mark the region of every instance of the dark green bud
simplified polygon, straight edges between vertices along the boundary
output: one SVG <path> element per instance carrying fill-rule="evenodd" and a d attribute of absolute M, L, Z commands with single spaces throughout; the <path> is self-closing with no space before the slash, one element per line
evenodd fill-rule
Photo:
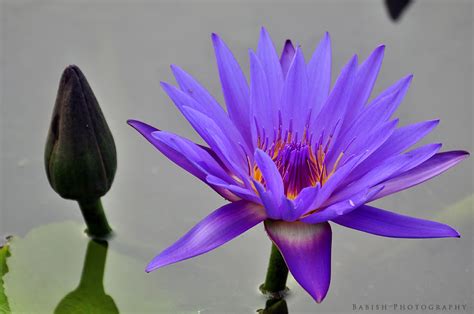
<path fill-rule="evenodd" d="M 71 65 L 64 70 L 60 82 L 56 101 L 53 113 L 45 150 L 45 165 L 48 179 L 53 189 L 63 198 L 77 200 L 95 200 L 104 195 L 111 187 L 117 166 L 116 151 L 114 140 L 94 94 L 84 75 L 77 66 Z"/>

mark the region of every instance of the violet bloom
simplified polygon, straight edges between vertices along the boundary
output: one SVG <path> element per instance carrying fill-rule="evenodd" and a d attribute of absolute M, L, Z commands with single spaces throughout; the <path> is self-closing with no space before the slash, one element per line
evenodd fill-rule
<path fill-rule="evenodd" d="M 176 65 L 171 67 L 179 87 L 162 82 L 161 86 L 209 147 L 203 147 L 175 134 L 159 130 L 139 121 L 129 120 L 130 124 L 168 158 L 204 182 L 230 202 L 211 213 L 174 244 L 155 257 L 147 268 L 148 272 L 207 252 L 220 246 L 263 221 L 267 234 L 280 251 L 293 277 L 318 302 L 322 302 L 330 285 L 331 231 L 329 221 L 346 227 L 381 236 L 401 238 L 428 238 L 459 237 L 458 232 L 444 224 L 401 215 L 366 205 L 372 201 L 419 184 L 449 169 L 467 157 L 468 153 L 463 151 L 438 152 L 442 144 L 435 143 L 408 150 L 434 128 L 439 121 L 433 120 L 397 128 L 398 120 L 391 118 L 407 91 L 413 75 L 403 78 L 372 100 L 368 101 L 382 62 L 385 46 L 378 46 L 363 63 L 358 65 L 357 55 L 349 60 L 331 89 L 331 50 L 329 34 L 325 34 L 308 64 L 300 47 L 295 48 L 290 41 L 286 42 L 280 59 L 266 30 L 262 29 L 256 53 L 250 50 L 250 85 L 227 45 L 214 33 L 212 37 L 227 113 L 198 82 Z"/>

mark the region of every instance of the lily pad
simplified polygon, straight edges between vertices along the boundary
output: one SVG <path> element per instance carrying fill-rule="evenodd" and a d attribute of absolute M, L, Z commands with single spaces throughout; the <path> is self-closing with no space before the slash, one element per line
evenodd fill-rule
<path fill-rule="evenodd" d="M 9 307 L 8 300 L 4 292 L 4 288 L 3 277 L 8 271 L 8 268 L 6 263 L 6 259 L 10 256 L 8 243 L 2 247 L 0 247 L 0 313 L 10 313 L 10 309 Z"/>
<path fill-rule="evenodd" d="M 134 256 L 130 256 L 114 248 L 130 245 L 121 242 L 120 238 L 112 239 L 111 242 L 91 240 L 84 235 L 82 225 L 74 222 L 66 222 L 42 226 L 29 232 L 24 238 L 14 237 L 10 243 L 11 255 L 7 261 L 9 271 L 4 277 L 4 288 L 12 313 L 106 313 L 135 312 L 166 313 L 176 312 L 172 300 L 156 280 L 150 280 L 143 270 L 145 262 Z M 2 294 L 0 289 L 0 301 Z"/>

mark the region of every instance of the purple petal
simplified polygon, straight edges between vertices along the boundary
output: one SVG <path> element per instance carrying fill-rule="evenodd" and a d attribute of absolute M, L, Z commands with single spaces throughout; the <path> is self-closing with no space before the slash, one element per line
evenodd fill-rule
<path fill-rule="evenodd" d="M 216 116 L 212 117 L 208 116 L 208 112 L 212 113 L 211 111 L 207 110 L 205 105 L 199 103 L 179 89 L 167 83 L 162 82 L 161 85 L 163 89 L 173 101 L 181 112 L 190 123 L 199 135 L 207 142 L 208 138 L 205 131 L 199 121 L 190 116 L 188 111 L 184 110 L 185 107 L 191 108 L 205 116 L 220 130 L 223 129 L 229 132 L 219 132 L 219 137 L 224 138 L 228 142 L 230 142 L 237 157 L 238 156 L 246 161 L 245 152 L 249 150 L 241 137 L 231 137 L 237 133 L 232 123 L 226 118 L 223 120 L 219 120 L 223 117 Z M 207 143 L 213 148 L 210 143 Z"/>
<path fill-rule="evenodd" d="M 469 153 L 464 151 L 450 151 L 437 154 L 418 166 L 396 177 L 382 183 L 380 184 L 386 187 L 371 200 L 373 200 L 398 192 L 416 185 L 428 180 L 440 174 L 454 166 L 469 156 Z"/>
<path fill-rule="evenodd" d="M 286 77 L 296 51 L 291 41 L 290 39 L 286 40 L 281 54 L 280 61 L 282 71 L 284 78 Z"/>
<path fill-rule="evenodd" d="M 204 114 L 190 107 L 185 106 L 183 109 L 183 114 L 187 117 L 190 122 L 196 129 L 203 139 L 207 142 L 214 152 L 218 155 L 221 160 L 232 173 L 239 175 L 241 179 L 247 178 L 247 161 L 244 152 L 230 140 L 226 137 L 224 132 L 209 118 Z"/>
<path fill-rule="evenodd" d="M 264 178 L 267 190 L 272 191 L 275 196 L 278 197 L 282 196 L 284 193 L 284 187 L 283 183 L 282 178 L 275 164 L 269 155 L 263 151 L 258 148 L 255 153 L 255 160 Z"/>
<path fill-rule="evenodd" d="M 308 92 L 308 79 L 306 71 L 306 66 L 303 54 L 301 48 L 297 48 L 295 57 L 291 65 L 287 75 L 283 89 L 281 103 L 281 111 L 283 119 L 283 125 L 285 129 L 293 132 L 302 132 L 309 113 L 308 110 L 307 96 Z M 290 130 L 290 123 L 293 127 L 293 130 Z"/>
<path fill-rule="evenodd" d="M 257 56 L 252 52 L 250 52 L 250 66 L 251 88 L 250 92 L 251 98 L 252 124 L 252 129 L 254 130 L 252 133 L 254 143 L 257 143 L 257 137 L 263 137 L 263 131 L 267 135 L 273 132 L 274 127 L 277 123 L 277 112 L 275 102 L 272 102 L 270 95 L 273 91 L 269 87 L 268 81 L 264 69 Z M 254 122 L 255 119 L 260 129 L 256 129 L 257 125 Z M 261 138 L 262 142 L 265 139 Z"/>
<path fill-rule="evenodd" d="M 407 149 L 416 143 L 431 131 L 435 127 L 439 124 L 439 120 L 432 120 L 403 127 L 396 129 L 384 143 L 372 154 L 354 169 L 350 176 L 349 181 L 352 181 L 356 178 L 360 177 L 372 168 L 390 157 L 400 153 Z"/>
<path fill-rule="evenodd" d="M 211 175 L 206 176 L 206 181 L 213 186 L 222 188 L 230 192 L 234 195 L 238 197 L 238 199 L 242 199 L 259 204 L 263 202 L 256 196 L 254 191 L 238 185 L 231 183 L 225 181 L 218 177 Z"/>
<path fill-rule="evenodd" d="M 196 225 L 186 234 L 171 246 L 166 249 L 152 260 L 147 267 L 145 271 L 150 272 L 164 266 L 171 264 L 197 256 L 216 248 L 233 239 L 264 220 L 266 218 L 262 206 L 253 203 L 244 201 L 237 201 L 239 202 L 230 203 L 221 207 L 209 215 Z"/>
<path fill-rule="evenodd" d="M 338 156 L 336 155 L 343 151 L 343 156 L 340 162 L 342 164 L 351 156 L 358 155 L 362 155 L 362 158 L 358 159 L 360 164 L 379 148 L 393 133 L 398 123 L 398 119 L 395 119 L 384 124 L 356 137 L 343 146 L 336 146 L 331 152 L 329 164 L 329 168 L 333 167 L 333 165 Z"/>
<path fill-rule="evenodd" d="M 298 218 L 300 216 L 311 209 L 312 204 L 314 203 L 318 196 L 321 192 L 321 186 L 319 182 L 316 182 L 318 183 L 314 186 L 307 187 L 302 189 L 297 196 L 294 202 L 295 204 L 295 210 L 297 213 Z"/>
<path fill-rule="evenodd" d="M 331 267 L 331 241 L 332 237 L 331 228 L 328 223 L 316 224 L 307 224 L 300 222 L 289 222 L 265 220 L 265 228 L 269 236 L 280 251 L 291 273 L 297 282 L 319 303 L 323 300 L 326 295 L 330 285 Z"/>
<path fill-rule="evenodd" d="M 188 172 L 207 183 L 206 179 L 207 173 L 212 173 L 226 180 L 230 177 L 223 171 L 221 167 L 207 151 L 198 145 L 183 138 L 179 138 L 176 134 L 175 136 L 177 141 L 181 141 L 185 149 L 178 150 L 174 147 L 170 146 L 163 142 L 158 140 L 153 134 L 160 131 L 153 127 L 142 122 L 134 120 L 128 120 L 127 122 L 140 133 L 154 146 L 169 159 Z M 233 199 L 231 195 L 221 188 L 216 186 L 210 185 L 217 192 L 225 198 L 229 200 Z"/>
<path fill-rule="evenodd" d="M 311 105 L 313 115 L 317 115 L 320 111 L 327 99 L 329 92 L 331 81 L 331 42 L 329 34 L 326 32 L 315 51 L 308 65 L 308 74 L 310 90 L 309 91 L 309 102 Z"/>
<path fill-rule="evenodd" d="M 280 98 L 281 93 L 283 85 L 283 75 L 278 56 L 270 36 L 264 27 L 261 28 L 260 39 L 258 45 L 257 51 L 257 55 L 262 65 L 266 75 L 268 83 L 269 90 L 271 91 L 270 95 L 271 103 L 276 104 Z"/>
<path fill-rule="evenodd" d="M 364 204 L 371 198 L 378 193 L 384 188 L 382 187 L 379 187 L 371 189 L 367 189 L 352 196 L 348 199 L 339 202 L 331 205 L 319 211 L 310 214 L 301 219 L 302 222 L 309 223 L 319 223 L 328 221 L 341 216 L 352 211 L 356 209 L 360 206 Z"/>
<path fill-rule="evenodd" d="M 217 122 L 222 119 L 228 120 L 228 116 L 224 110 L 212 96 L 208 93 L 206 89 L 201 86 L 194 78 L 176 65 L 171 65 L 172 71 L 181 90 L 189 96 L 193 98 L 199 105 L 200 103 L 200 108 L 194 108 L 200 111 L 204 112 L 210 117 Z"/>
<path fill-rule="evenodd" d="M 349 106 L 346 119 L 352 121 L 364 106 L 369 98 L 378 75 L 382 62 L 384 54 L 385 46 L 381 45 L 375 49 L 367 59 L 360 67 L 357 72 L 356 80 L 355 80 L 353 93 L 351 97 L 351 105 Z"/>
<path fill-rule="evenodd" d="M 414 75 L 410 74 L 400 80 L 382 92 L 369 103 L 368 107 L 379 102 L 382 99 L 392 94 L 398 90 L 400 90 L 400 88 L 407 80 L 411 82 L 412 78 L 413 80 L 413 76 Z"/>
<path fill-rule="evenodd" d="M 365 138 L 375 129 L 383 125 L 389 119 L 400 103 L 405 95 L 411 81 L 411 75 L 398 83 L 397 87 L 391 93 L 380 98 L 377 102 L 373 102 L 361 112 L 359 116 L 352 122 L 350 126 L 346 125 L 334 151 L 337 153 L 351 142 L 354 138 L 358 139 L 360 146 L 363 150 L 368 142 Z M 358 145 L 351 144 L 352 149 L 359 149 Z M 330 159 L 332 160 L 338 156 L 331 156 Z"/>
<path fill-rule="evenodd" d="M 310 130 L 312 130 L 314 138 L 318 139 L 324 130 L 323 146 L 331 137 L 333 143 L 337 141 L 338 131 L 342 123 L 350 96 L 357 67 L 357 56 L 355 55 L 342 70 L 327 100 L 320 111 L 316 116 L 312 111 L 310 126 Z"/>
<path fill-rule="evenodd" d="M 250 97 L 249 88 L 245 77 L 239 65 L 230 50 L 217 34 L 212 34 L 212 38 L 223 92 L 230 118 L 241 133 L 246 142 L 249 147 L 253 147 L 250 129 Z"/>
<path fill-rule="evenodd" d="M 359 158 L 353 158 L 345 164 L 338 169 L 328 180 L 322 187 L 320 192 L 316 196 L 314 200 L 311 204 L 307 210 L 318 208 L 326 202 L 326 201 L 339 186 L 342 181 L 348 176 L 354 167 L 359 161 Z"/>
<path fill-rule="evenodd" d="M 370 206 L 364 205 L 347 214 L 332 220 L 334 222 L 346 227 L 381 236 L 400 238 L 433 238 L 456 237 L 460 237 L 459 233 L 448 225 L 426 220 L 415 218 L 394 213 Z"/>
<path fill-rule="evenodd" d="M 410 151 L 402 155 L 400 155 L 389 157 L 383 162 L 382 162 L 377 165 L 367 165 L 365 171 L 360 171 L 366 174 L 362 177 L 353 177 L 353 172 L 343 184 L 348 184 L 359 181 L 362 184 L 369 184 L 369 186 L 379 183 L 374 180 L 380 180 L 379 174 L 380 175 L 387 169 L 392 169 L 392 166 L 400 162 L 404 164 L 389 175 L 391 176 L 384 177 L 383 180 L 387 180 L 411 169 L 426 161 L 438 152 L 442 145 L 438 143 L 433 144 L 428 144 Z M 378 173 L 374 173 L 373 168 L 377 168 Z M 370 172 L 376 176 L 374 177 L 367 174 Z"/>
<path fill-rule="evenodd" d="M 213 97 L 190 75 L 176 65 L 171 65 L 171 68 L 178 84 L 179 84 L 181 90 L 196 101 L 194 102 L 185 101 L 184 97 L 175 96 L 171 98 L 178 100 L 178 109 L 181 109 L 184 105 L 189 106 L 205 114 L 213 120 L 221 129 L 225 129 L 228 136 L 238 142 L 246 144 L 237 128 L 233 124 L 225 111 Z M 170 94 L 169 86 L 164 89 Z M 249 153 L 250 151 L 249 147 L 245 146 L 245 147 Z"/>
<path fill-rule="evenodd" d="M 338 202 L 342 200 L 347 199 L 359 192 L 363 190 L 374 186 L 380 183 L 389 178 L 400 169 L 412 160 L 411 156 L 401 155 L 390 158 L 382 164 L 378 166 L 373 168 L 363 176 L 347 186 L 341 185 L 329 202 L 333 203 Z"/>

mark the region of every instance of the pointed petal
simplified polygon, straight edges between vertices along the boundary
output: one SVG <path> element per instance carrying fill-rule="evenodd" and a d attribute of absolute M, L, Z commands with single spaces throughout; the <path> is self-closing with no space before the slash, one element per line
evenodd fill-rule
<path fill-rule="evenodd" d="M 166 249 L 153 259 L 146 268 L 147 273 L 164 266 L 171 264 L 203 254 L 222 245 L 243 233 L 265 219 L 263 208 L 259 205 L 250 202 L 242 201 L 238 201 L 223 206 L 212 213 L 196 225 L 186 234 L 171 246 Z"/>
<path fill-rule="evenodd" d="M 171 65 L 171 69 L 179 86 L 181 90 L 189 96 L 193 98 L 196 102 L 202 106 L 202 107 L 196 109 L 206 113 L 209 116 L 213 118 L 216 122 L 222 119 L 228 119 L 227 113 L 223 109 L 209 92 L 197 82 L 194 78 L 179 67 L 175 65 Z"/>
<path fill-rule="evenodd" d="M 346 227 L 381 236 L 400 238 L 433 238 L 456 237 L 460 237 L 459 233 L 448 225 L 426 220 L 415 218 L 394 213 L 370 206 L 364 205 L 347 214 L 332 220 L 334 222 Z"/>
<path fill-rule="evenodd" d="M 239 65 L 230 50 L 217 34 L 212 34 L 212 38 L 223 92 L 230 118 L 241 133 L 246 142 L 249 147 L 253 147 L 253 145 L 249 126 L 250 124 L 250 99 L 249 88 L 245 77 Z"/>
<path fill-rule="evenodd" d="M 328 96 L 331 82 L 331 42 L 329 34 L 326 32 L 315 51 L 308 65 L 309 91 L 309 102 L 312 109 L 312 115 L 318 115 Z"/>
<path fill-rule="evenodd" d="M 396 129 L 384 143 L 372 154 L 354 169 L 350 176 L 349 181 L 352 181 L 365 173 L 388 158 L 404 151 L 416 143 L 426 135 L 439 124 L 439 120 L 432 120 L 410 125 Z"/>
<path fill-rule="evenodd" d="M 328 223 L 316 224 L 307 224 L 300 222 L 293 222 L 275 221 L 265 220 L 265 228 L 269 236 L 280 251 L 291 273 L 297 282 L 319 303 L 323 300 L 326 295 L 330 285 L 331 265 L 331 241 L 332 237 L 331 228 Z"/>
<path fill-rule="evenodd" d="M 291 65 L 283 87 L 281 102 L 281 110 L 283 121 L 284 130 L 289 130 L 294 133 L 303 131 L 305 123 L 309 114 L 308 109 L 307 97 L 308 93 L 308 79 L 306 71 L 306 66 L 303 54 L 301 48 L 297 48 L 295 57 Z M 290 130 L 290 124 L 294 128 Z"/>
<path fill-rule="evenodd" d="M 411 75 L 398 83 L 393 91 L 383 97 L 380 97 L 378 101 L 374 101 L 357 116 L 350 125 L 346 123 L 336 146 L 335 152 L 338 152 L 346 146 L 355 138 L 357 138 L 364 148 L 368 141 L 364 138 L 375 129 L 386 123 L 397 108 L 398 107 L 407 91 L 411 81 Z M 353 144 L 351 149 L 356 149 Z M 331 156 L 331 160 L 335 158 L 335 156 Z"/>
<path fill-rule="evenodd" d="M 176 141 L 180 141 L 181 145 L 185 147 L 180 150 L 176 149 L 176 145 L 170 146 L 163 142 L 158 140 L 153 134 L 161 131 L 149 125 L 139 121 L 133 120 L 128 120 L 128 124 L 134 128 L 140 133 L 154 146 L 170 160 L 190 173 L 206 183 L 206 175 L 211 172 L 224 180 L 229 180 L 229 177 L 213 157 L 205 149 L 194 143 L 175 135 Z M 230 195 L 223 189 L 211 184 L 210 185 L 215 191 L 228 200 L 232 199 Z"/>
<path fill-rule="evenodd" d="M 233 183 L 234 181 L 209 154 L 209 153 L 194 143 L 180 136 L 164 131 L 156 131 L 151 133 L 151 136 L 157 141 L 150 140 L 157 148 L 166 146 L 169 149 L 181 155 L 183 159 L 187 160 L 197 168 L 203 171 L 206 175 L 210 174 L 228 182 Z"/>
<path fill-rule="evenodd" d="M 369 107 L 374 104 L 379 102 L 382 99 L 392 94 L 398 90 L 400 90 L 401 85 L 404 84 L 407 80 L 411 82 L 413 78 L 413 74 L 410 74 L 396 82 L 396 83 L 387 88 L 371 101 L 367 107 Z"/>
<path fill-rule="evenodd" d="M 235 147 L 238 147 L 239 154 L 242 158 L 245 152 L 249 152 L 249 150 L 240 134 L 235 128 L 228 118 L 217 116 L 209 116 L 208 113 L 212 114 L 212 111 L 208 110 L 203 104 L 199 103 L 179 89 L 165 82 L 160 82 L 163 89 L 173 101 L 182 114 L 189 122 L 200 136 L 206 141 L 206 139 L 201 126 L 198 121 L 189 116 L 189 113 L 183 108 L 188 107 L 206 116 L 208 120 L 209 120 L 220 129 L 228 130 L 228 132 L 221 132 L 220 137 L 225 138 Z M 239 133 L 239 137 L 235 135 Z"/>
<path fill-rule="evenodd" d="M 345 114 L 350 96 L 357 67 L 357 56 L 355 55 L 345 66 L 342 70 L 328 98 L 320 111 L 316 116 L 312 111 L 311 117 L 310 130 L 312 131 L 314 138 L 319 139 L 324 130 L 323 146 L 325 144 L 331 136 L 332 138 L 332 143 L 337 142 L 337 136 Z"/>
<path fill-rule="evenodd" d="M 271 102 L 275 105 L 280 98 L 283 85 L 283 78 L 282 69 L 274 46 L 270 36 L 264 27 L 261 28 L 260 39 L 258 45 L 257 51 L 257 55 L 259 59 L 262 64 L 264 70 L 268 81 L 268 86 L 271 92 L 270 94 Z"/>
<path fill-rule="evenodd" d="M 291 41 L 289 39 L 285 41 L 285 43 L 283 49 L 281 53 L 280 62 L 284 78 L 286 77 L 296 51 Z"/>
<path fill-rule="evenodd" d="M 438 153 L 423 163 L 416 167 L 380 184 L 386 187 L 371 200 L 373 200 L 398 192 L 416 185 L 428 180 L 440 174 L 454 166 L 469 156 L 469 153 L 464 151 L 451 151 L 447 152 Z"/>
<path fill-rule="evenodd" d="M 246 158 L 242 148 L 237 145 L 226 137 L 224 132 L 208 117 L 204 114 L 190 107 L 185 106 L 183 109 L 183 113 L 205 141 L 206 141 L 214 152 L 218 155 L 220 159 L 232 173 L 239 175 L 242 179 L 246 177 L 247 165 Z"/>
<path fill-rule="evenodd" d="M 257 143 L 257 137 L 263 137 L 263 134 L 269 135 L 273 133 L 274 126 L 277 122 L 277 108 L 272 101 L 270 95 L 273 91 L 269 87 L 267 76 L 261 63 L 256 55 L 252 52 L 250 52 L 250 67 L 251 87 L 250 91 L 251 99 L 251 107 L 252 115 L 251 119 L 253 131 L 252 134 L 254 143 Z M 261 142 L 265 139 L 261 138 Z M 257 129 L 257 122 L 259 128 Z"/>
<path fill-rule="evenodd" d="M 363 64 L 359 68 L 357 72 L 353 93 L 351 97 L 351 100 L 346 119 L 350 121 L 357 116 L 366 103 L 369 98 L 378 75 L 382 62 L 384 54 L 385 46 L 381 45 L 375 49 Z"/>
<path fill-rule="evenodd" d="M 243 144 L 247 151 L 250 152 L 250 149 L 245 145 L 246 143 L 243 139 L 240 133 L 234 125 L 225 111 L 214 98 L 210 95 L 208 91 L 203 87 L 190 75 L 176 65 L 171 65 L 171 69 L 182 92 L 195 100 L 195 102 L 186 101 L 185 97 L 177 95 L 173 95 L 177 92 L 171 90 L 170 85 L 165 84 L 164 90 L 169 94 L 172 99 L 178 101 L 177 105 L 178 109 L 182 110 L 182 106 L 190 106 L 199 111 L 205 114 L 213 120 L 221 129 L 225 129 L 228 134 L 228 137 L 233 139 Z M 171 97 L 170 92 L 173 96 Z"/>

